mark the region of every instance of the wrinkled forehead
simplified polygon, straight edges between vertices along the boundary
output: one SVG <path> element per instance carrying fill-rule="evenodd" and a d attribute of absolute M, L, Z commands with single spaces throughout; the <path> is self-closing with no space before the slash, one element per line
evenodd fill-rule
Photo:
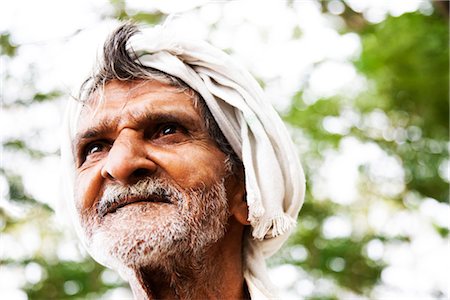
<path fill-rule="evenodd" d="M 185 105 L 192 106 L 197 110 L 197 101 L 195 92 L 191 89 L 177 86 L 162 82 L 153 80 L 134 80 L 126 81 L 112 80 L 103 86 L 94 91 L 83 103 L 81 111 L 80 118 L 90 118 L 107 109 L 111 111 L 124 110 L 130 104 L 144 100 L 165 100 L 156 103 L 160 105 L 165 103 L 178 102 Z"/>
<path fill-rule="evenodd" d="M 150 80 L 133 80 L 127 81 L 111 80 L 91 93 L 83 103 L 82 113 L 98 110 L 101 105 L 108 101 L 108 104 L 116 103 L 118 105 L 125 105 L 131 99 L 140 97 L 144 94 L 160 92 L 171 93 L 176 93 L 177 91 L 175 88 L 169 85 L 158 81 Z"/>
<path fill-rule="evenodd" d="M 122 82 L 118 81 L 111 81 L 104 86 L 100 87 L 91 94 L 88 97 L 83 103 L 79 118 L 79 124 L 85 122 L 87 118 L 97 117 L 104 111 L 106 106 L 111 106 L 111 108 L 125 108 L 130 99 L 139 96 L 147 90 L 138 87 L 144 87 L 145 82 L 141 81 L 137 82 L 137 81 Z"/>

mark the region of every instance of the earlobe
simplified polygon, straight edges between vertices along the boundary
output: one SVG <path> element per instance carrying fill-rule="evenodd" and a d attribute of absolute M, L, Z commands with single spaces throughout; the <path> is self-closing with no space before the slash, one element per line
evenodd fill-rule
<path fill-rule="evenodd" d="M 250 223 L 248 220 L 248 207 L 246 202 L 245 202 L 243 198 L 234 208 L 232 212 L 232 213 L 237 221 L 243 225 L 250 225 Z"/>
<path fill-rule="evenodd" d="M 232 196 L 232 198 L 230 204 L 230 211 L 231 215 L 233 215 L 237 221 L 243 225 L 250 225 L 250 222 L 248 220 L 248 208 L 247 204 L 245 200 L 245 185 L 243 182 L 239 182 L 235 192 Z"/>
<path fill-rule="evenodd" d="M 240 224 L 244 225 L 250 225 L 250 222 L 248 220 L 248 208 L 246 200 L 245 176 L 242 164 L 234 173 L 234 174 L 226 178 L 226 187 L 228 199 L 230 213 Z"/>

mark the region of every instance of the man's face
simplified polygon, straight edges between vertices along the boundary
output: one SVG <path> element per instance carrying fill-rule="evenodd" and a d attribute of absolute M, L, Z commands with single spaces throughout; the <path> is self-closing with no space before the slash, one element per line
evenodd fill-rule
<path fill-rule="evenodd" d="M 104 102 L 96 106 L 99 95 L 94 94 L 81 113 L 74 146 L 76 161 L 76 181 L 75 196 L 77 209 L 90 252 L 98 259 L 111 266 L 138 266 L 163 264 L 181 254 L 193 255 L 220 239 L 224 234 L 229 214 L 227 207 L 228 173 L 225 162 L 226 158 L 209 135 L 201 116 L 193 104 L 192 96 L 168 85 L 152 81 L 127 83 L 112 81 L 106 85 L 104 92 Z"/>

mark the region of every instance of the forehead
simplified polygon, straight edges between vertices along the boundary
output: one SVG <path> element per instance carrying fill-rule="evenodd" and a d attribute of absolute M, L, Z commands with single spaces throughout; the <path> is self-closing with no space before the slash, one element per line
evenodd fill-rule
<path fill-rule="evenodd" d="M 105 119 L 116 119 L 146 113 L 175 114 L 181 114 L 188 115 L 196 121 L 202 121 L 198 110 L 194 104 L 194 94 L 170 85 L 156 81 L 145 81 L 141 80 L 137 81 L 123 82 L 113 80 L 107 84 L 101 92 L 97 91 L 91 95 L 82 109 L 78 125 L 78 131 L 95 123 L 100 122 Z"/>

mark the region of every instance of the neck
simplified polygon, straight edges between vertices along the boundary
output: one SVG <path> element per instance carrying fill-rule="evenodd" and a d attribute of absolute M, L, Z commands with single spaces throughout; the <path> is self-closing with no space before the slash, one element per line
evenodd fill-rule
<path fill-rule="evenodd" d="M 134 270 L 134 275 L 130 280 L 130 286 L 136 299 L 248 299 L 248 293 L 245 285 L 243 276 L 242 253 L 242 243 L 240 238 L 236 238 L 236 235 L 242 237 L 242 228 L 238 227 L 231 221 L 226 234 L 222 239 L 201 254 L 195 255 L 181 255 L 170 260 L 167 266 L 158 268 L 144 267 Z"/>

